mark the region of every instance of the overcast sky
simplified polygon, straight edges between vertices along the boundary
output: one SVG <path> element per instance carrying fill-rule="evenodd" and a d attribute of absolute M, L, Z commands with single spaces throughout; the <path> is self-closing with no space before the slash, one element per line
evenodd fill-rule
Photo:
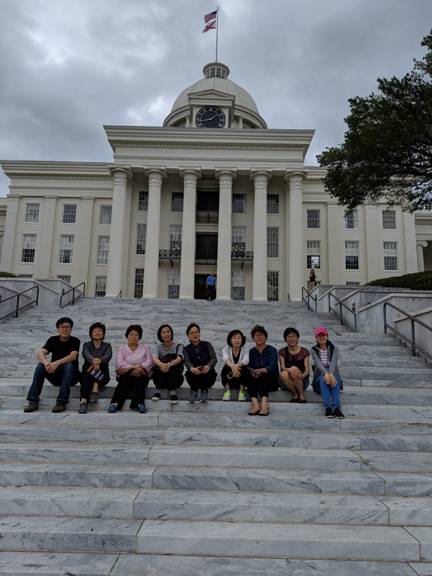
<path fill-rule="evenodd" d="M 308 164 L 316 164 L 315 156 L 326 147 L 342 143 L 345 126 L 343 120 L 348 111 L 347 98 L 358 95 L 367 95 L 375 90 L 377 76 L 400 76 L 411 69 L 413 57 L 421 58 L 425 51 L 419 44 L 432 27 L 432 0 L 218 0 L 75 0 L 0 0 L 0 159 L 110 161 L 111 157 L 102 124 L 161 125 L 177 95 L 186 87 L 202 78 L 202 66 L 215 58 L 215 31 L 202 34 L 204 14 L 220 7 L 219 38 L 219 59 L 231 68 L 230 78 L 250 92 L 269 128 L 314 128 L 316 132 L 307 160 Z M 0 196 L 7 193 L 8 179 L 0 173 Z"/>

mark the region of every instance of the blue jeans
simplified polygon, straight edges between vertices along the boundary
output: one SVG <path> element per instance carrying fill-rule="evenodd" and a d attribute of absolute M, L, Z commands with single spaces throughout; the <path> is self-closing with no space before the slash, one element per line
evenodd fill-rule
<path fill-rule="evenodd" d="M 340 408 L 340 389 L 341 383 L 340 379 L 336 379 L 336 387 L 331 387 L 325 383 L 325 376 L 323 373 L 319 378 L 319 382 L 324 405 L 325 408 L 329 408 L 333 409 Z"/>
<path fill-rule="evenodd" d="M 27 396 L 27 400 L 38 402 L 43 386 L 46 377 L 54 386 L 59 386 L 60 388 L 57 398 L 57 402 L 68 403 L 70 394 L 70 388 L 78 381 L 78 373 L 73 363 L 68 363 L 61 366 L 52 374 L 48 373 L 42 363 L 38 363 L 35 369 L 32 383 Z"/>

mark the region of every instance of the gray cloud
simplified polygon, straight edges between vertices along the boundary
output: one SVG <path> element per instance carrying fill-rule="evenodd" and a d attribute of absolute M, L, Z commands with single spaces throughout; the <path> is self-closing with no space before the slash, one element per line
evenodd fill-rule
<path fill-rule="evenodd" d="M 178 93 L 200 78 L 203 64 L 214 59 L 215 33 L 201 34 L 203 15 L 217 7 L 211 0 L 38 0 L 0 0 L 0 159 L 110 160 L 110 151 L 101 124 L 128 124 L 161 125 Z M 367 95 L 375 89 L 377 76 L 402 75 L 412 67 L 412 59 L 422 57 L 421 38 L 429 32 L 432 20 L 432 2 L 428 0 L 325 0 L 305 0 L 301 4 L 278 0 L 220 0 L 219 58 L 231 67 L 231 78 L 251 93 L 270 128 L 316 128 L 316 133 L 307 161 L 315 164 L 315 157 L 324 147 L 341 143 L 345 129 L 343 118 L 348 112 L 347 98 L 357 95 Z M 0 179 L 0 195 L 7 194 L 7 179 L 2 175 Z"/>

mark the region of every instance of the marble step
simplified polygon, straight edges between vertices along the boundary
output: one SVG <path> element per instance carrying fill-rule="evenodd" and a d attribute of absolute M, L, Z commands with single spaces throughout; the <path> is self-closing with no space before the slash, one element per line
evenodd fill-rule
<path fill-rule="evenodd" d="M 82 463 L 121 465 L 138 465 L 147 464 L 151 466 L 168 465 L 229 467 L 230 466 L 271 469 L 332 470 L 362 470 L 362 456 L 349 450 L 334 450 L 295 448 L 263 447 L 257 452 L 255 448 L 245 447 L 193 446 L 163 446 L 155 445 L 146 447 L 117 444 L 87 444 L 83 446 L 68 442 L 22 443 L 8 443 L 0 445 L 0 462 L 15 461 L 35 462 Z M 384 470 L 387 462 L 384 458 L 388 453 L 384 453 L 382 466 L 372 458 L 377 453 L 373 453 L 368 461 L 368 468 L 376 470 Z M 411 457 L 410 464 L 414 471 L 416 465 L 426 470 L 428 466 L 422 461 L 427 458 L 423 453 L 416 453 L 418 461 Z M 389 458 L 389 466 L 396 467 Z"/>
<path fill-rule="evenodd" d="M 318 494 L 281 494 L 246 492 L 193 491 L 171 490 L 156 490 L 140 490 L 134 502 L 134 517 L 143 519 L 242 522 L 299 523 L 367 525 L 384 525 L 399 526 L 403 525 L 432 526 L 432 504 L 429 498 L 408 498 Z"/>
<path fill-rule="evenodd" d="M 346 417 L 377 419 L 426 420 L 432 421 L 432 404 L 419 405 L 412 403 L 408 405 L 396 404 L 349 403 L 345 391 L 342 396 L 342 410 Z M 205 405 L 198 402 L 191 404 L 187 401 L 180 401 L 177 406 L 173 409 L 168 401 L 152 402 L 148 400 L 147 405 L 148 412 L 143 418 L 148 418 L 149 414 L 158 412 L 179 413 L 188 413 L 185 421 L 190 422 L 189 415 L 194 414 L 213 414 L 218 413 L 224 416 L 236 414 L 247 419 L 248 403 L 238 402 L 224 402 L 217 400 L 210 400 Z M 324 417 L 324 407 L 317 396 L 316 401 L 306 404 L 293 404 L 289 402 L 273 402 L 270 394 L 271 416 L 268 420 L 282 416 L 286 418 L 315 415 L 320 418 Z M 0 397 L 0 410 L 23 410 L 27 403 L 23 398 L 13 397 Z M 110 399 L 99 399 L 96 404 L 91 406 L 88 415 L 83 417 L 91 417 L 91 413 L 107 411 Z M 39 412 L 50 412 L 56 401 L 42 396 L 39 406 Z M 67 407 L 67 412 L 77 412 L 79 408 L 79 399 L 71 399 Z M 129 412 L 129 400 L 124 405 L 123 412 Z M 120 414 L 110 415 L 114 418 Z M 413 403 L 416 397 L 411 397 Z M 262 426 L 266 426 L 263 422 Z"/>
<path fill-rule="evenodd" d="M 408 561 L 430 560 L 431 553 L 430 546 L 432 529 L 423 527 L 407 528 L 378 526 L 322 525 L 258 523 L 208 522 L 200 521 L 190 522 L 176 521 L 109 519 L 44 517 L 42 524 L 39 517 L 1 516 L 0 521 L 0 551 L 28 551 L 121 552 L 137 552 L 141 554 L 179 554 L 186 555 L 205 554 L 213 556 L 235 557 L 288 558 L 349 560 Z"/>
<path fill-rule="evenodd" d="M 79 487 L 64 487 L 22 486 L 3 488 L 0 494 L 0 508 L 3 515 L 20 516 L 51 516 L 55 517 L 136 519 L 278 523 L 347 524 L 351 525 L 432 526 L 432 505 L 429 498 L 407 498 L 317 494 L 267 494 L 251 492 L 231 492 L 203 491 L 118 489 Z"/>
<path fill-rule="evenodd" d="M 156 467 L 142 464 L 133 466 L 124 465 L 120 466 L 95 464 L 83 462 L 79 464 L 73 463 L 43 462 L 45 463 L 21 462 L 12 461 L 5 463 L 0 463 L 0 486 L 6 487 L 21 486 L 55 486 L 117 488 L 125 489 L 140 488 L 152 488 L 152 477 Z"/>
<path fill-rule="evenodd" d="M 137 537 L 142 521 L 131 519 L 81 518 L 72 518 L 44 516 L 42 523 L 40 516 L 0 516 L 0 551 L 7 551 L 44 551 L 105 552 L 109 553 L 118 552 L 136 552 L 137 546 Z"/>
<path fill-rule="evenodd" d="M 5 576 L 64 576 L 68 573 L 83 576 L 177 576 L 237 576 L 308 576 L 315 574 L 327 576 L 431 576 L 432 565 L 427 563 L 317 560 L 252 558 L 226 558 L 207 556 L 169 556 L 130 554 L 100 554 L 59 552 L 55 553 L 39 552 L 15 552 L 3 552 L 0 556 L 0 573 Z"/>
<path fill-rule="evenodd" d="M 69 411 L 59 414 L 54 414 L 49 410 L 42 409 L 28 415 L 21 410 L 0 410 L 0 426 L 9 425 L 17 426 L 23 424 L 36 427 L 45 426 L 68 429 L 75 428 L 92 430 L 99 428 L 110 430 L 152 429 L 156 427 L 160 429 L 179 428 L 190 434 L 197 430 L 210 428 L 214 430 L 233 429 L 245 432 L 269 431 L 316 432 L 379 435 L 383 434 L 414 435 L 428 437 L 432 431 L 432 423 L 428 418 L 428 410 L 424 411 L 423 407 L 410 409 L 408 414 L 405 408 L 401 414 L 399 408 L 396 412 L 384 406 L 387 417 L 380 416 L 372 418 L 355 416 L 343 419 L 330 419 L 323 417 L 321 410 L 307 413 L 301 408 L 295 408 L 290 404 L 289 413 L 283 414 L 283 405 L 273 405 L 271 417 L 265 418 L 251 417 L 241 412 L 210 412 L 211 403 L 204 406 L 198 404 L 191 410 L 190 404 L 184 403 L 184 413 L 181 402 L 175 409 L 162 410 L 164 402 L 159 402 L 156 409 L 149 403 L 149 412 L 143 416 L 127 409 L 114 415 L 108 414 L 104 411 L 97 411 L 84 415 Z"/>
<path fill-rule="evenodd" d="M 368 472 L 317 472 L 274 470 L 266 470 L 255 468 L 223 468 L 167 466 L 158 466 L 154 471 L 152 479 L 152 487 L 162 489 L 194 490 L 251 491 L 257 492 L 354 494 L 361 495 L 416 497 L 428 497 L 432 495 L 432 475 L 428 473 Z"/>
<path fill-rule="evenodd" d="M 393 561 L 419 561 L 421 557 L 428 559 L 428 546 L 432 528 L 412 528 L 415 536 L 403 528 L 391 527 L 332 525 L 264 524 L 201 521 L 193 522 L 145 520 L 139 532 L 137 539 L 137 552 L 149 554 L 206 554 L 214 556 L 233 557 L 290 558 L 321 559 Z"/>
<path fill-rule="evenodd" d="M 0 486 L 8 487 L 19 486 L 57 486 L 68 487 L 137 488 L 169 490 L 210 490 L 239 493 L 245 492 L 276 493 L 315 493 L 342 494 L 396 497 L 428 497 L 432 495 L 432 474 L 422 473 L 366 472 L 351 472 L 347 471 L 329 472 L 288 471 L 275 469 L 195 466 L 157 466 L 143 465 L 129 466 L 97 465 L 90 463 L 41 463 L 11 461 L 0 464 Z"/>
<path fill-rule="evenodd" d="M 343 393 L 343 402 L 347 404 L 386 404 L 393 405 L 432 404 L 432 379 L 431 386 L 427 388 L 416 388 L 413 393 L 413 388 L 360 386 L 345 386 Z M 5 404 L 17 398 L 24 402 L 28 391 L 28 386 L 13 384 L 0 385 L 0 397 Z M 288 392 L 282 391 L 270 393 L 270 402 L 289 402 L 292 396 Z M 42 392 L 42 399 L 56 399 L 59 389 L 47 383 Z M 219 382 L 209 392 L 209 400 L 222 400 L 223 389 Z M 321 404 L 323 399 L 310 388 L 306 392 L 306 397 L 309 403 Z M 104 400 L 109 401 L 114 391 L 114 384 L 102 391 L 98 400 L 105 405 Z M 190 395 L 190 387 L 183 387 L 178 392 L 179 401 L 189 401 Z M 74 386 L 71 390 L 71 399 L 78 399 L 80 395 L 80 386 Z M 225 409 L 236 403 L 238 393 L 233 391 L 233 400 L 229 402 L 224 402 Z M 154 387 L 146 389 L 146 398 L 151 399 L 155 391 Z M 165 392 L 163 398 L 168 398 Z"/>
<path fill-rule="evenodd" d="M 87 426 L 90 422 L 81 420 L 74 426 L 49 426 L 44 421 L 32 426 L 24 425 L 16 426 L 0 425 L 0 439 L 4 442 L 23 442 L 27 441 L 52 442 L 54 438 L 60 442 L 67 442 L 79 444 L 103 442 L 121 443 L 125 445 L 151 445 L 155 444 L 166 445 L 234 446 L 291 447 L 319 449 L 335 449 L 393 451 L 411 451 L 432 452 L 432 437 L 428 435 L 407 435 L 386 433 L 379 435 L 346 433 L 336 430 L 326 429 L 324 435 L 318 428 L 314 431 L 298 431 L 294 429 L 282 430 L 275 429 L 265 430 L 244 430 L 224 427 L 223 431 L 218 431 L 211 428 L 197 428 L 190 430 L 181 427 L 155 428 L 136 426 L 127 429 Z"/>
<path fill-rule="evenodd" d="M 2 515 L 19 516 L 42 516 L 87 518 L 130 518 L 134 518 L 134 501 L 140 493 L 139 488 L 106 488 L 99 486 L 94 488 L 90 487 L 38 486 L 19 486 L 17 487 L 4 487 L 0 492 L 0 509 Z"/>

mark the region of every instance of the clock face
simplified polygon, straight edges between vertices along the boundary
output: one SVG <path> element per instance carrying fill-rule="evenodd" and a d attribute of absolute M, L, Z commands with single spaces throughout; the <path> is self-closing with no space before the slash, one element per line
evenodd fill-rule
<path fill-rule="evenodd" d="M 223 111 L 218 107 L 214 106 L 205 106 L 198 111 L 196 115 L 196 126 L 202 128 L 223 128 L 225 125 L 225 115 Z"/>

